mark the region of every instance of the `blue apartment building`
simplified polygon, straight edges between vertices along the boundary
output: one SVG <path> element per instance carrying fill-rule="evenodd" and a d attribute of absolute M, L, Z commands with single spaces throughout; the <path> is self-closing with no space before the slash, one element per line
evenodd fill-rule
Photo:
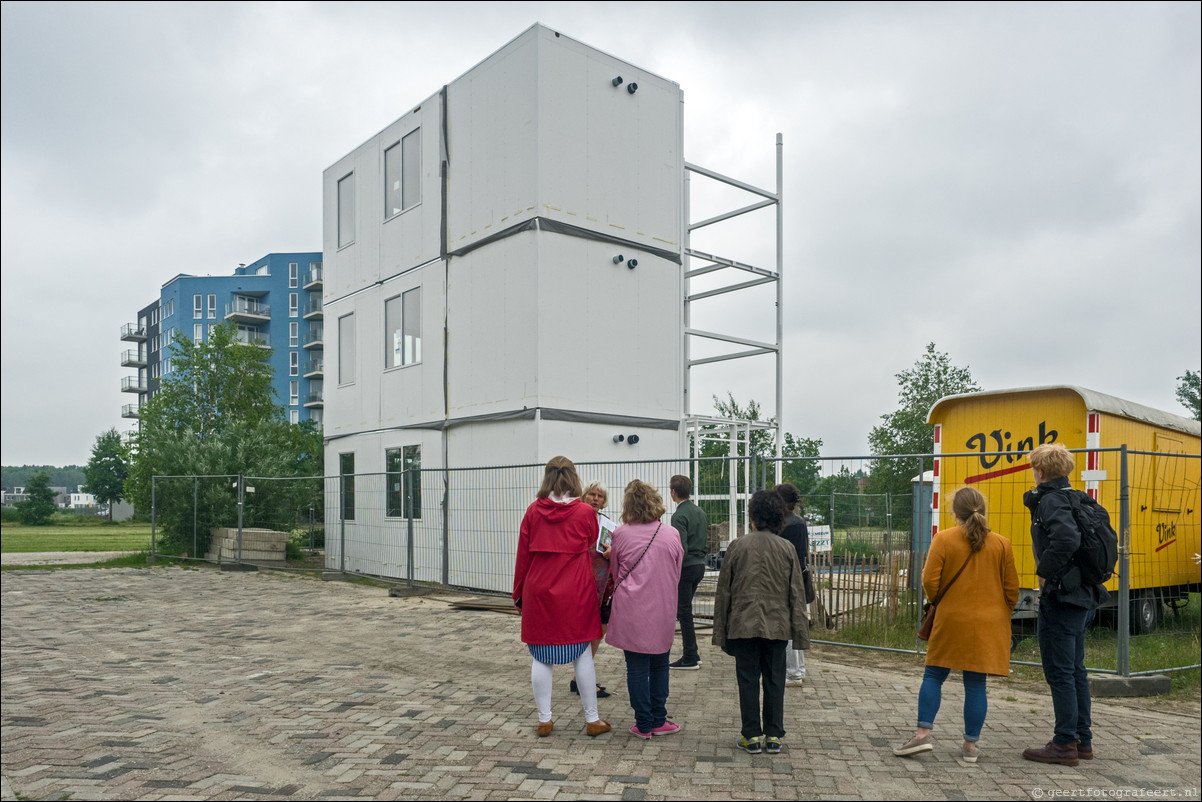
<path fill-rule="evenodd" d="M 121 365 L 138 371 L 122 379 L 122 391 L 137 395 L 138 401 L 122 405 L 122 418 L 138 419 L 138 408 L 157 392 L 160 380 L 170 372 L 171 344 L 180 336 L 203 342 L 215 326 L 226 321 L 235 323 L 239 340 L 270 349 L 276 400 L 292 423 L 313 419 L 320 427 L 323 417 L 323 361 L 322 254 L 318 252 L 272 253 L 225 276 L 179 274 L 162 285 L 158 299 L 139 310 L 137 322 L 123 325 L 120 340 L 130 344 L 122 353 Z"/>

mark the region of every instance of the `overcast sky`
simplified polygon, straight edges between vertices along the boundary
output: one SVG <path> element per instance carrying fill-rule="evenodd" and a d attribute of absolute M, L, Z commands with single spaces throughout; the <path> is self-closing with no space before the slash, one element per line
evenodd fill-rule
<path fill-rule="evenodd" d="M 321 170 L 537 21 L 679 83 L 685 94 L 685 159 L 772 189 L 777 131 L 785 138 L 785 429 L 825 440 L 824 456 L 865 454 L 869 429 L 896 406 L 896 372 L 911 366 L 931 340 L 988 389 L 1073 383 L 1177 413 L 1176 377 L 1202 364 L 1200 205 L 1200 6 L 1196 3 L 1026 5 L 714 3 L 65 4 L 4 2 L 2 9 L 2 463 L 85 463 L 95 436 L 109 427 L 131 428 L 118 411 L 135 396 L 120 393 L 120 331 L 175 273 L 224 274 L 269 252 L 321 250 Z M 695 398 L 732 390 L 741 401 L 755 396 L 773 414 L 771 358 L 696 369 Z M 748 301 L 712 301 L 693 323 L 771 340 L 772 298 L 767 292 Z M 724 235 L 708 234 L 695 247 L 772 268 L 770 215 Z M 694 219 L 722 210 L 695 179 Z"/>

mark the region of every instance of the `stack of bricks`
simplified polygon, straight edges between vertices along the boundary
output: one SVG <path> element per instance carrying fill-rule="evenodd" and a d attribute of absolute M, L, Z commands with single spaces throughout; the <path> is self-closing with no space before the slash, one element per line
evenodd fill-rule
<path fill-rule="evenodd" d="M 241 534 L 241 549 L 239 553 L 239 533 L 237 528 L 213 528 L 211 532 L 210 549 L 206 558 L 211 562 L 228 563 L 239 561 L 263 566 L 282 567 L 286 566 L 286 545 L 289 539 L 289 534 L 268 529 L 254 528 L 243 528 Z"/>

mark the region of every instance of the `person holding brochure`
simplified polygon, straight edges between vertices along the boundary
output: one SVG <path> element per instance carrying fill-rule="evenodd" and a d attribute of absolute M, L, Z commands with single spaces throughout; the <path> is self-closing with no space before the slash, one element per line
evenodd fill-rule
<path fill-rule="evenodd" d="M 590 558 L 599 533 L 595 510 L 580 501 L 581 484 L 572 461 L 559 455 L 548 461 L 536 501 L 528 508 L 520 526 L 512 599 L 521 613 L 521 637 L 532 657 L 531 681 L 538 714 L 537 736 L 548 737 L 554 728 L 551 706 L 553 665 L 571 663 L 580 682 L 580 693 L 588 737 L 595 737 L 612 729 L 598 714 L 595 687 L 595 670 L 589 643 L 601 636 L 600 612 Z"/>
<path fill-rule="evenodd" d="M 591 555 L 593 573 L 597 589 L 599 605 L 612 591 L 612 582 L 609 569 L 610 546 L 613 532 L 618 526 L 600 511 L 608 505 L 608 491 L 605 485 L 598 481 L 593 481 L 584 487 L 581 500 L 596 511 L 598 522 L 597 539 Z M 597 698 L 607 698 L 611 695 L 606 688 L 597 683 Z M 601 637 L 591 642 L 591 651 L 594 658 L 601 642 Z M 570 691 L 578 695 L 579 689 L 574 675 L 570 683 Z M 607 622 L 602 619 L 602 638 L 607 628 Z"/>

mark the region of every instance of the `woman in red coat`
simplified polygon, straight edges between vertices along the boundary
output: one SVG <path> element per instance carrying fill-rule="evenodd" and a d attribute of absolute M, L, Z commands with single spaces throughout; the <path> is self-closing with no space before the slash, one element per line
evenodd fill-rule
<path fill-rule="evenodd" d="M 551 707 L 552 665 L 570 663 L 574 666 L 589 736 L 597 736 L 612 729 L 597 713 L 596 676 L 590 646 L 602 634 L 596 586 L 590 556 L 597 537 L 596 511 L 580 500 L 581 482 L 572 462 L 562 455 L 548 461 L 536 501 L 528 509 L 522 521 L 516 561 L 513 600 L 522 613 L 522 641 L 527 644 L 532 657 L 532 685 L 539 718 L 538 735 L 546 738 L 553 729 Z"/>

